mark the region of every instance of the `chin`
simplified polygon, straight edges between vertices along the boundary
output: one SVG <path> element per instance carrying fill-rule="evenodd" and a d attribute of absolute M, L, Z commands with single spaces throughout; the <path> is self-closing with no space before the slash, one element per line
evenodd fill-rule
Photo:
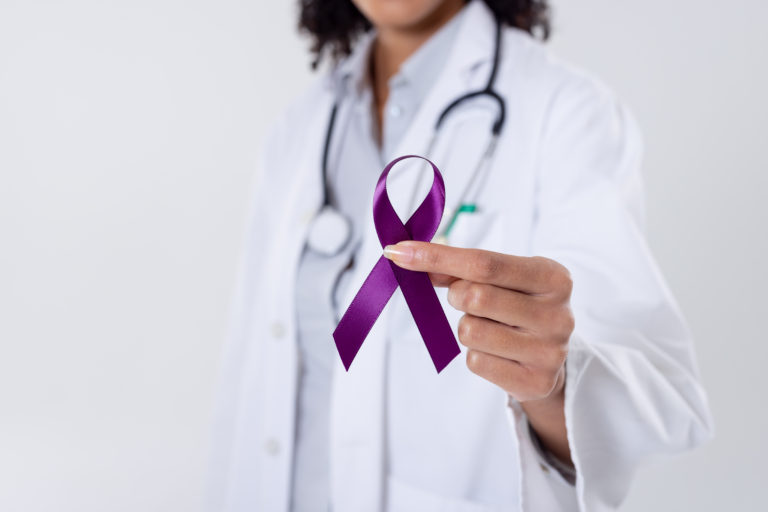
<path fill-rule="evenodd" d="M 378 28 L 385 28 L 402 30 L 416 27 L 426 20 L 444 4 L 447 0 L 353 0 L 355 5 L 372 24 Z"/>

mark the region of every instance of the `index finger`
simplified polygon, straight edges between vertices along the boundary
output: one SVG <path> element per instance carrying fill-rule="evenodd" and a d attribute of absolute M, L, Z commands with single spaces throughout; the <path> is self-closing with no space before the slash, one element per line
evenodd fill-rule
<path fill-rule="evenodd" d="M 548 292 L 548 285 L 544 275 L 546 271 L 539 258 L 504 254 L 485 250 L 460 248 L 433 243 L 414 241 L 404 241 L 397 244 L 388 246 L 384 250 L 384 255 L 400 267 L 411 270 L 427 272 L 434 274 L 443 274 L 470 281 L 488 284 L 532 294 Z"/>

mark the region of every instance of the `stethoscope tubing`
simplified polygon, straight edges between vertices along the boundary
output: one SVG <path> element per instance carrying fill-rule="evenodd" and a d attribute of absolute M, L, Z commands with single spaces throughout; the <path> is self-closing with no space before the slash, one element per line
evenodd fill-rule
<path fill-rule="evenodd" d="M 444 239 L 447 234 L 446 229 L 450 229 L 453 225 L 456 217 L 464 205 L 484 168 L 491 160 L 500 134 L 505 124 L 506 118 L 506 104 L 504 99 L 494 88 L 500 62 L 502 28 L 500 19 L 496 18 L 494 46 L 491 70 L 486 84 L 483 88 L 463 94 L 452 101 L 440 112 L 435 123 L 432 134 L 427 147 L 426 155 L 429 157 L 433 151 L 444 123 L 449 117 L 451 113 L 466 102 L 475 98 L 484 97 L 492 99 L 497 105 L 497 114 L 491 127 L 491 137 L 469 180 L 460 194 L 458 204 L 451 213 L 447 224 L 438 235 Z M 337 98 L 334 102 L 329 117 L 323 147 L 321 166 L 323 194 L 323 202 L 320 210 L 335 209 L 336 203 L 329 180 L 329 155 L 341 99 Z M 419 169 L 419 174 L 409 203 L 411 207 L 415 204 L 424 174 L 423 169 Z"/>

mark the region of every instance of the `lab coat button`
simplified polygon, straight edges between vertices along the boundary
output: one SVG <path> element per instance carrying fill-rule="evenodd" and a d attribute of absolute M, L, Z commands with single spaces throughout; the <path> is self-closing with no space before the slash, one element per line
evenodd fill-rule
<path fill-rule="evenodd" d="M 397 105 L 392 105 L 389 109 L 390 114 L 394 117 L 398 117 L 402 114 L 403 110 L 401 106 Z"/>
<path fill-rule="evenodd" d="M 274 438 L 269 438 L 265 443 L 264 448 L 267 454 L 274 456 L 280 453 L 280 444 L 278 440 Z"/>
<path fill-rule="evenodd" d="M 285 328 L 283 324 L 279 322 L 274 322 L 271 327 L 271 333 L 273 338 L 278 339 L 282 338 L 285 334 Z"/>

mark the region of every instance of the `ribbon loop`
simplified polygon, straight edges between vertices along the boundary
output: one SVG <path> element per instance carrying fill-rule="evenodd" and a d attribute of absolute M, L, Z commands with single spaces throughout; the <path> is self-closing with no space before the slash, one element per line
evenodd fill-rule
<path fill-rule="evenodd" d="M 336 347 L 347 371 L 368 334 L 394 292 L 399 286 L 438 373 L 461 352 L 427 273 L 406 270 L 381 256 L 369 274 L 340 321 L 333 334 Z M 374 224 L 382 247 L 406 240 L 430 241 L 436 232 L 442 217 L 445 205 L 445 189 L 443 179 L 437 167 L 427 158 L 417 155 L 405 155 L 392 160 L 383 170 L 374 192 L 373 207 Z M 390 202 L 386 189 L 386 182 L 390 171 L 395 164 L 406 158 L 420 158 L 428 162 L 433 170 L 433 183 L 426 197 L 404 225 Z"/>

